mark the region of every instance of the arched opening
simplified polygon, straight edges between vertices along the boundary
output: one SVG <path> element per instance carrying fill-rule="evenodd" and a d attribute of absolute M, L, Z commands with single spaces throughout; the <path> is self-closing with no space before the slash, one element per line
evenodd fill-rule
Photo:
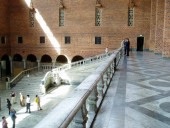
<path fill-rule="evenodd" d="M 59 55 L 56 60 L 56 64 L 59 65 L 67 64 L 68 62 L 67 58 L 63 55 Z"/>
<path fill-rule="evenodd" d="M 11 75 L 11 70 L 9 56 L 7 55 L 3 55 L 1 59 L 0 68 L 0 77 Z"/>
<path fill-rule="evenodd" d="M 22 70 L 23 72 L 24 67 L 23 60 L 22 56 L 19 54 L 15 54 L 13 57 L 13 74 L 14 76 L 18 75 Z"/>
<path fill-rule="evenodd" d="M 22 56 L 19 54 L 15 54 L 13 57 L 13 61 L 22 61 Z"/>
<path fill-rule="evenodd" d="M 27 63 L 27 68 L 30 68 L 38 66 L 37 65 L 37 59 L 35 55 L 31 54 L 30 53 L 27 57 L 27 61 L 26 65 Z"/>
<path fill-rule="evenodd" d="M 73 57 L 72 62 L 74 62 L 79 61 L 85 59 L 81 56 L 77 55 L 78 56 Z"/>
<path fill-rule="evenodd" d="M 52 59 L 48 54 L 47 56 L 46 54 L 41 57 L 41 62 L 44 63 L 52 63 Z"/>
<path fill-rule="evenodd" d="M 36 56 L 32 54 L 29 54 L 27 57 L 27 61 L 32 62 L 36 62 L 37 60 Z"/>

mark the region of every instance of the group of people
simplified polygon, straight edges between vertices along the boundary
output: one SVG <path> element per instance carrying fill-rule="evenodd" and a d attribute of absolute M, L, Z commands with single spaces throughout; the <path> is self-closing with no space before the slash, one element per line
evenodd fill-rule
<path fill-rule="evenodd" d="M 11 118 L 11 119 L 13 123 L 12 127 L 15 128 L 15 126 L 16 112 L 14 108 L 12 108 L 12 106 L 13 104 L 17 103 L 16 100 L 16 96 L 15 92 L 12 91 L 10 95 L 11 99 L 11 100 L 7 98 L 6 101 L 7 99 L 7 106 L 9 113 L 8 113 Z M 26 99 L 25 96 L 20 93 L 20 105 L 23 107 L 27 106 L 26 107 L 26 114 L 27 112 L 31 113 L 31 102 L 30 95 L 27 95 Z M 37 109 L 38 110 L 42 110 L 40 103 L 40 97 L 37 95 L 36 94 L 34 101 L 36 105 Z M 7 124 L 8 124 L 6 120 L 6 118 L 4 115 L 2 118 L 2 128 L 8 128 Z"/>

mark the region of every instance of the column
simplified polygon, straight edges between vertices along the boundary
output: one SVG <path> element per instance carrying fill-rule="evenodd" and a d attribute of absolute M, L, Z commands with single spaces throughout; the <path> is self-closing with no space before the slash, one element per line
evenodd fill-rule
<path fill-rule="evenodd" d="M 164 22 L 164 16 L 165 4 L 165 0 L 157 0 L 156 9 L 156 34 L 155 32 L 156 36 L 155 41 L 156 39 L 155 47 L 155 51 L 153 52 L 158 53 L 162 53 L 163 45 L 163 36 Z"/>
<path fill-rule="evenodd" d="M 53 60 L 52 63 L 52 69 L 55 68 L 56 60 Z"/>
<path fill-rule="evenodd" d="M 13 73 L 13 63 L 12 58 L 8 59 L 10 60 L 10 70 L 12 71 L 10 71 L 12 75 Z"/>
<path fill-rule="evenodd" d="M 40 71 L 40 60 L 37 60 L 38 66 L 38 71 Z"/>
<path fill-rule="evenodd" d="M 162 52 L 163 57 L 170 57 L 170 21 L 169 23 L 170 19 L 170 0 L 165 0 L 165 14 L 164 19 L 165 23 L 164 28 L 164 41 L 163 54 Z"/>
<path fill-rule="evenodd" d="M 24 69 L 26 69 L 26 60 L 25 59 L 21 60 L 23 61 Z"/>

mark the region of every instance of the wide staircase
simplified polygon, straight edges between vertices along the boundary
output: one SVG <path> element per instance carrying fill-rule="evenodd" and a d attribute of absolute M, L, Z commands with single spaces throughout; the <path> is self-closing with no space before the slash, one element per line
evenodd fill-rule
<path fill-rule="evenodd" d="M 79 67 L 74 67 L 68 70 L 64 71 L 61 75 L 61 76 L 63 80 L 62 84 L 59 86 L 54 86 L 50 88 L 49 89 L 46 94 L 43 94 L 40 89 L 41 80 L 42 80 L 47 71 L 41 71 L 33 73 L 23 77 L 21 81 L 20 81 L 12 88 L 8 90 L 0 90 L 1 103 L 1 107 L 0 116 L 4 116 L 8 117 L 8 111 L 6 107 L 6 99 L 9 98 L 10 100 L 10 94 L 13 90 L 16 94 L 16 101 L 17 103 L 12 106 L 17 112 L 17 116 L 16 125 L 17 128 L 31 128 L 34 126 L 41 120 L 53 109 L 66 97 L 73 92 L 74 88 L 75 88 L 88 76 L 94 71 L 95 71 L 97 67 L 103 63 L 108 57 L 104 58 L 106 59 L 97 60 Z M 29 94 L 31 99 L 32 104 L 31 105 L 31 109 L 32 113 L 31 114 L 25 113 L 26 108 L 20 106 L 20 100 L 19 102 L 20 95 L 20 91 L 25 97 Z M 39 95 L 41 99 L 41 103 L 43 110 L 42 112 L 37 111 L 34 102 L 35 95 Z M 9 123 L 9 127 L 11 124 L 10 118 L 6 118 Z M 67 79 L 66 81 L 70 80 L 68 84 L 68 82 L 64 82 L 65 80 L 63 79 Z"/>

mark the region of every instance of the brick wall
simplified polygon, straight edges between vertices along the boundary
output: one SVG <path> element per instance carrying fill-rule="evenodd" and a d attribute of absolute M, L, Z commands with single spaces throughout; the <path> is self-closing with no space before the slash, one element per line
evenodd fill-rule
<path fill-rule="evenodd" d="M 10 16 L 10 20 L 6 23 L 6 29 L 3 29 L 4 33 L 10 25 L 10 38 L 9 38 L 11 46 L 11 56 L 18 54 L 22 55 L 24 59 L 30 54 L 34 54 L 39 60 L 43 54 L 47 54 L 55 59 L 59 55 L 65 55 L 70 61 L 74 56 L 79 55 L 85 58 L 94 55 L 104 52 L 105 48 L 108 47 L 110 51 L 119 47 L 122 40 L 127 37 L 131 40 L 131 47 L 136 48 L 137 41 L 137 37 L 142 34 L 145 38 L 144 45 L 144 49 L 149 49 L 150 35 L 150 24 L 151 4 L 151 0 L 135 0 L 136 2 L 134 20 L 134 27 L 127 27 L 128 17 L 128 0 L 105 0 L 101 1 L 102 5 L 102 15 L 101 26 L 95 27 L 95 10 L 96 0 L 91 0 L 87 1 L 83 0 L 64 0 L 63 3 L 65 7 L 65 25 L 60 27 L 59 26 L 59 1 L 55 0 L 46 1 L 38 0 L 33 0 L 34 7 L 37 9 L 36 15 L 42 18 L 39 22 L 35 20 L 35 27 L 31 28 L 29 25 L 29 9 L 27 5 L 24 0 L 16 0 L 18 1 L 10 0 L 10 6 L 8 9 L 4 8 L 2 9 L 9 11 L 7 15 L 6 12 L 0 12 L 2 15 Z M 94 44 L 95 36 L 102 36 L 102 44 L 98 45 Z M 71 36 L 71 44 L 64 44 L 64 36 Z M 46 40 L 46 44 L 39 44 L 39 36 L 45 36 Z M 18 44 L 17 39 L 18 35 L 23 37 L 23 44 Z M 1 3 L 7 4 L 8 3 L 1 0 Z M 0 22 L 5 21 L 5 18 L 0 20 Z M 0 27 L 3 28 L 2 23 Z M 57 43 L 60 47 L 56 46 Z M 41 27 L 44 25 L 45 23 L 45 27 Z M 60 49 L 59 51 L 55 49 Z"/>

